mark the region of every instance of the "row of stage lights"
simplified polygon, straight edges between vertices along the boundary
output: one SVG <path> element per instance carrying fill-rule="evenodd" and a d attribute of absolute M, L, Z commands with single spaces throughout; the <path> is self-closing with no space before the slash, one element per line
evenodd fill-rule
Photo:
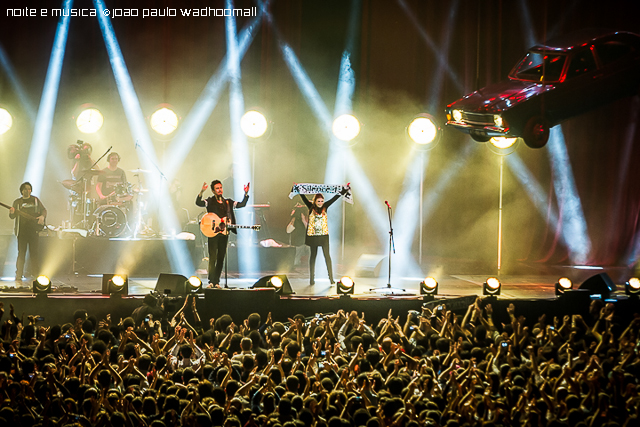
<path fill-rule="evenodd" d="M 128 296 L 128 276 L 116 274 L 102 274 L 102 294 L 114 297 Z M 282 275 L 264 276 L 252 288 L 273 288 L 278 294 L 288 295 L 293 293 L 287 277 Z M 203 288 L 202 281 L 194 275 L 187 279 L 180 276 L 170 290 L 181 295 L 202 292 Z M 439 284 L 435 278 L 427 277 L 420 284 L 420 294 L 425 301 L 433 300 L 438 293 Z M 337 282 L 337 294 L 341 296 L 351 295 L 355 294 L 355 282 L 350 276 L 344 276 Z M 45 276 L 39 276 L 33 283 L 32 291 L 36 296 L 52 292 L 51 280 Z M 483 295 L 500 295 L 502 284 L 496 277 L 489 277 L 483 284 Z M 574 289 L 574 284 L 569 278 L 561 277 L 555 285 L 555 293 L 558 297 Z M 625 294 L 631 296 L 640 296 L 640 279 L 634 277 L 625 282 Z"/>
<path fill-rule="evenodd" d="M 431 115 L 424 113 L 414 117 L 406 129 L 407 136 L 418 145 L 427 149 L 436 145 L 440 138 L 442 132 L 436 121 Z M 149 125 L 158 134 L 164 136 L 171 135 L 179 126 L 179 116 L 168 106 L 163 105 L 152 114 L 149 119 Z M 249 137 L 255 139 L 264 137 L 270 130 L 269 120 L 260 112 L 253 109 L 245 113 L 241 119 L 240 124 L 242 131 Z M 344 114 L 337 117 L 332 123 L 332 131 L 336 138 L 346 142 L 352 141 L 360 134 L 361 124 L 357 118 L 350 114 Z M 93 107 L 83 109 L 76 117 L 76 126 L 82 133 L 89 134 L 98 132 L 104 124 L 104 117 L 98 109 Z M 13 126 L 13 119 L 10 113 L 4 108 L 0 108 L 0 135 L 5 133 Z M 491 138 L 490 142 L 497 148 L 501 150 L 508 149 L 516 144 L 517 138 L 500 138 Z"/>
<path fill-rule="evenodd" d="M 102 294 L 112 297 L 121 297 L 129 295 L 129 280 L 127 275 L 123 274 L 102 274 Z M 202 282 L 197 276 L 193 276 L 188 279 L 184 278 L 174 281 L 170 286 L 170 293 L 182 295 L 201 292 L 203 288 Z M 32 292 L 37 296 L 45 295 L 53 291 L 51 281 L 48 277 L 42 275 L 32 282 Z"/>

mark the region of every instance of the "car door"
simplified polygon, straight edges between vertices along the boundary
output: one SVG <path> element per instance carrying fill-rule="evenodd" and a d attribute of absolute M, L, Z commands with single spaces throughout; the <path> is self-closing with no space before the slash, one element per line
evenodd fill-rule
<path fill-rule="evenodd" d="M 600 101 L 598 99 L 601 95 L 601 90 L 599 82 L 600 77 L 596 61 L 592 50 L 592 46 L 585 46 L 575 50 L 570 56 L 565 73 L 562 78 L 548 98 L 548 103 L 546 107 L 550 116 L 551 122 L 558 122 L 587 110 Z"/>

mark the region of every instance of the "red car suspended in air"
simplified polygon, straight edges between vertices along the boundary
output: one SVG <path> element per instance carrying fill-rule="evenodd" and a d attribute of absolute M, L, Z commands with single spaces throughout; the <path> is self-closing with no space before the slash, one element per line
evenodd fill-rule
<path fill-rule="evenodd" d="M 448 105 L 446 109 L 447 125 L 469 134 L 477 142 L 486 142 L 492 137 L 522 137 L 529 147 L 540 148 L 546 145 L 549 135 L 549 129 L 564 120 L 619 98 L 640 93 L 640 36 L 634 33 L 597 30 L 583 30 L 583 31 L 554 39 L 531 48 L 509 73 L 508 80 L 482 88 Z"/>

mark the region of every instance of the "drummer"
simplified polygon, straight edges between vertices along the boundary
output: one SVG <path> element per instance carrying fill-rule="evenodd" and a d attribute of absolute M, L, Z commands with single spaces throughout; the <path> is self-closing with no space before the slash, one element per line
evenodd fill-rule
<path fill-rule="evenodd" d="M 116 190 L 118 186 L 126 184 L 126 174 L 124 170 L 118 167 L 118 164 L 121 159 L 118 153 L 112 151 L 107 158 L 109 164 L 98 177 L 96 188 L 97 193 L 100 199 L 99 204 L 103 205 L 112 203 L 116 198 Z"/>

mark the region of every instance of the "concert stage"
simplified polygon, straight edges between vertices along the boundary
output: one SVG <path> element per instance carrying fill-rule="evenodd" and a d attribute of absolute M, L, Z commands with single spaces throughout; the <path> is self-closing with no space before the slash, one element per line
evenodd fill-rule
<path fill-rule="evenodd" d="M 264 320 L 270 311 L 275 321 L 284 321 L 296 314 L 311 316 L 320 313 L 330 313 L 339 310 L 365 312 L 367 322 L 374 323 L 387 315 L 389 309 L 403 321 L 408 310 L 420 310 L 424 300 L 419 294 L 419 278 L 400 278 L 392 280 L 393 293 L 386 289 L 386 278 L 354 277 L 355 289 L 353 296 L 338 297 L 335 285 L 330 285 L 327 279 L 317 279 L 314 286 L 308 285 L 307 266 L 300 266 L 287 273 L 294 295 L 279 295 L 272 289 L 250 289 L 257 280 L 238 277 L 237 273 L 230 274 L 228 281 L 229 289 L 205 289 L 198 297 L 198 309 L 202 319 L 216 318 L 223 314 L 230 314 L 237 323 L 253 312 L 259 312 Z M 53 287 L 63 291 L 36 297 L 30 294 L 31 284 L 24 281 L 22 289 L 16 289 L 14 282 L 4 278 L 0 285 L 0 299 L 7 309 L 10 303 L 14 305 L 17 314 L 39 314 L 45 317 L 45 325 L 71 322 L 73 312 L 78 309 L 85 309 L 99 320 L 110 314 L 114 320 L 129 316 L 142 302 L 142 297 L 156 288 L 157 276 L 129 277 L 129 297 L 113 298 L 101 295 L 101 275 L 87 275 L 61 274 L 52 278 Z M 577 295 L 571 300 L 555 298 L 554 286 L 559 275 L 517 275 L 501 277 L 502 285 L 501 295 L 492 302 L 498 321 L 507 322 L 505 308 L 510 303 L 514 303 L 519 313 L 532 320 L 544 311 L 548 316 L 583 313 L 588 304 L 588 295 Z M 482 295 L 482 286 L 488 275 L 466 275 L 446 274 L 439 278 L 439 293 L 431 304 L 445 303 L 452 310 L 462 314 L 477 295 Z M 618 285 L 616 294 L 619 298 L 616 304 L 629 315 L 640 310 L 638 300 L 627 299 L 618 279 L 614 279 Z M 572 276 L 577 285 L 599 272 L 572 269 L 564 275 Z M 175 305 L 181 305 L 180 297 L 176 296 Z M 206 281 L 206 272 L 201 271 L 200 276 Z M 620 272 L 608 271 L 613 278 Z M 264 276 L 275 272 L 264 271 Z"/>

